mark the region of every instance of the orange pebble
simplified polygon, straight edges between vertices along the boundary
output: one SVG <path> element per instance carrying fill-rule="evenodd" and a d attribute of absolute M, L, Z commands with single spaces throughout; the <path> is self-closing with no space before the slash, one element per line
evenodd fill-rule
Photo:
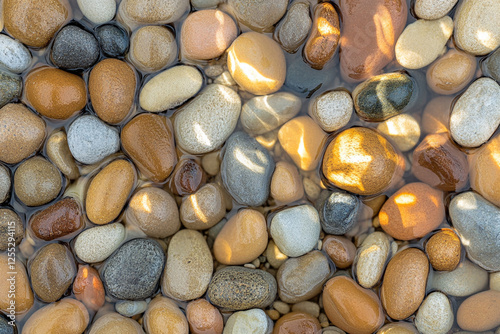
<path fill-rule="evenodd" d="M 86 307 L 92 310 L 97 310 L 103 306 L 105 301 L 105 293 L 104 289 L 103 284 L 96 269 L 93 268 L 88 265 L 80 265 L 78 271 L 76 278 L 73 285 L 73 292 L 76 298 L 84 303 Z"/>
<path fill-rule="evenodd" d="M 221 315 L 217 308 L 204 299 L 199 299 L 190 302 L 187 306 L 186 313 L 189 324 L 190 329 L 193 334 L 221 334 L 223 330 L 223 320 Z"/>

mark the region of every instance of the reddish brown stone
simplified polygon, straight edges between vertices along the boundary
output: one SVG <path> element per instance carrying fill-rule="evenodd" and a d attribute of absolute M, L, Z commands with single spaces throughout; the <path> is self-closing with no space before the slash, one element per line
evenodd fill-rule
<path fill-rule="evenodd" d="M 195 160 L 191 159 L 182 159 L 177 165 L 173 172 L 169 182 L 169 187 L 172 192 L 177 195 L 181 195 L 181 196 L 195 193 L 206 181 L 206 174 L 202 168 Z"/>
<path fill-rule="evenodd" d="M 342 269 L 350 267 L 354 260 L 356 253 L 356 248 L 354 244 L 348 239 L 344 237 L 340 236 L 328 235 L 323 240 L 323 248 L 327 254 L 334 263 L 336 267 Z"/>
<path fill-rule="evenodd" d="M 84 224 L 80 205 L 72 198 L 66 198 L 57 202 L 32 216 L 30 220 L 30 227 L 38 238 L 48 241 L 68 235 L 82 228 Z"/>
<path fill-rule="evenodd" d="M 76 298 L 81 301 L 90 309 L 96 311 L 104 305 L 105 299 L 105 293 L 104 289 L 103 284 L 96 269 L 93 268 L 88 265 L 80 265 L 73 286 L 73 292 Z"/>
<path fill-rule="evenodd" d="M 273 334 L 317 334 L 321 333 L 321 326 L 318 320 L 312 316 L 306 313 L 300 312 L 292 312 L 285 315 L 278 320 L 275 325 L 273 332 Z"/>

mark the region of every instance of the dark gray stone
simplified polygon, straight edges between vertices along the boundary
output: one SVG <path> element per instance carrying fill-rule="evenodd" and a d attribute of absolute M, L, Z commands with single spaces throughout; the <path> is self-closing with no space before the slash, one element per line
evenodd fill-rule
<path fill-rule="evenodd" d="M 317 201 L 317 205 L 316 205 L 320 218 L 321 225 L 324 232 L 335 235 L 342 235 L 349 231 L 356 223 L 359 206 L 359 199 L 354 195 L 340 191 L 329 192 L 327 191 L 323 191 Z"/>
<path fill-rule="evenodd" d="M 126 31 L 120 27 L 112 24 L 107 24 L 97 28 L 96 31 L 97 38 L 99 42 L 100 47 L 104 54 L 110 57 L 119 57 L 124 56 L 127 51 L 129 47 L 129 37 Z"/>
<path fill-rule="evenodd" d="M 259 206 L 265 203 L 269 195 L 270 185 L 272 174 L 275 168 L 275 163 L 270 153 L 253 138 L 244 132 L 236 132 L 231 135 L 227 141 L 224 155 L 221 167 L 221 173 L 224 185 L 228 191 L 238 203 L 250 206 Z"/>
<path fill-rule="evenodd" d="M 0 108 L 2 107 L 14 99 L 20 97 L 22 89 L 22 80 L 20 76 L 11 73 L 5 70 L 0 69 Z"/>
<path fill-rule="evenodd" d="M 499 48 L 489 56 L 483 63 L 483 69 L 485 66 L 486 70 L 485 72 L 495 80 L 500 83 L 500 48 Z"/>
<path fill-rule="evenodd" d="M 51 52 L 51 59 L 54 65 L 63 69 L 86 69 L 92 66 L 99 58 L 99 45 L 96 38 L 90 33 L 74 25 L 69 25 L 60 30 L 60 32 L 55 37 Z"/>
<path fill-rule="evenodd" d="M 108 294 L 115 298 L 125 300 L 141 300 L 150 297 L 156 292 L 165 261 L 165 255 L 162 248 L 156 241 L 149 239 L 133 239 L 123 245 L 112 255 L 108 258 L 101 269 L 101 275 L 105 287 Z"/>
<path fill-rule="evenodd" d="M 297 57 L 289 63 L 287 61 L 287 69 L 285 85 L 300 95 L 309 97 L 323 85 L 328 85 L 331 80 L 335 77 L 335 69 L 333 68 L 321 71 L 313 69 L 303 61 L 302 57 Z"/>
<path fill-rule="evenodd" d="M 9 320 L 3 317 L 5 316 L 1 315 L 0 316 L 0 334 L 13 334 L 17 333 L 17 332 L 16 328 L 8 324 L 8 322 Z"/>

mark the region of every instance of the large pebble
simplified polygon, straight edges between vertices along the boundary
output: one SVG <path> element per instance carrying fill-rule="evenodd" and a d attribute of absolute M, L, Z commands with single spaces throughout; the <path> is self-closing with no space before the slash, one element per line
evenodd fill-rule
<path fill-rule="evenodd" d="M 310 4 L 305 1 L 298 1 L 291 4 L 284 18 L 275 30 L 274 35 L 281 45 L 284 50 L 290 53 L 295 53 L 308 36 L 312 23 L 310 15 Z"/>
<path fill-rule="evenodd" d="M 52 243 L 45 246 L 39 250 L 29 264 L 29 268 L 33 290 L 42 301 L 50 303 L 60 299 L 72 283 L 76 273 L 76 267 L 73 256 L 68 248 L 61 244 L 56 243 Z"/>
<path fill-rule="evenodd" d="M 160 295 L 159 295 L 150 302 L 143 319 L 145 332 L 151 334 L 161 334 L 166 333 L 185 334 L 189 334 L 189 326 L 186 317 L 177 304 L 170 299 Z"/>
<path fill-rule="evenodd" d="M 10 172 L 3 164 L 0 164 L 0 203 L 4 202 L 9 198 L 10 194 L 11 186 L 12 184 Z"/>
<path fill-rule="evenodd" d="M 32 58 L 30 51 L 22 44 L 18 41 L 4 34 L 0 34 L 0 64 L 11 72 L 18 73 L 22 72 L 28 68 L 31 62 Z"/>
<path fill-rule="evenodd" d="M 49 158 L 59 170 L 71 180 L 77 179 L 80 175 L 79 170 L 71 153 L 68 145 L 66 132 L 62 131 L 56 131 L 49 136 L 46 143 L 46 153 Z"/>
<path fill-rule="evenodd" d="M 204 230 L 212 227 L 216 224 L 224 217 L 226 210 L 225 206 L 223 189 L 218 185 L 213 182 L 202 187 L 195 193 L 187 197 L 182 203 L 180 209 L 180 217 L 183 224 L 186 228 L 197 230 Z"/>
<path fill-rule="evenodd" d="M 112 162 L 102 169 L 92 180 L 87 191 L 85 204 L 88 218 L 94 223 L 100 225 L 107 224 L 116 218 L 121 212 L 134 185 L 136 177 L 136 173 L 132 164 L 125 160 L 119 159 Z"/>
<path fill-rule="evenodd" d="M 24 92 L 27 100 L 34 109 L 43 116 L 58 120 L 65 120 L 75 115 L 85 107 L 87 100 L 87 92 L 84 80 L 79 76 L 59 69 L 48 67 L 42 67 L 31 71 L 26 77 Z"/>
<path fill-rule="evenodd" d="M 86 305 L 88 309 L 95 311 L 99 310 L 105 304 L 105 290 L 102 282 L 96 269 L 88 265 L 79 265 L 78 272 L 72 287 L 75 298 L 81 301 Z"/>
<path fill-rule="evenodd" d="M 382 304 L 387 313 L 392 319 L 399 320 L 405 319 L 414 313 L 419 307 L 425 296 L 426 285 L 429 269 L 429 263 L 426 255 L 420 250 L 416 248 L 408 248 L 397 253 L 391 260 L 387 266 L 384 276 L 380 292 Z"/>
<path fill-rule="evenodd" d="M 20 97 L 22 92 L 23 84 L 21 77 L 10 72 L 6 70 L 0 68 L 0 107 L 2 107 L 14 99 Z"/>
<path fill-rule="evenodd" d="M 472 79 L 476 71 L 476 58 L 466 53 L 453 49 L 452 49 L 433 63 L 427 70 L 426 78 L 428 86 L 436 93 L 444 95 L 450 95 L 458 92 L 467 86 Z"/>
<path fill-rule="evenodd" d="M 404 67 L 410 69 L 417 69 L 425 67 L 434 61 L 441 54 L 444 47 L 453 32 L 453 20 L 448 16 L 435 20 L 418 20 L 408 25 L 398 39 L 395 48 L 395 53 L 397 61 Z"/>
<path fill-rule="evenodd" d="M 124 244 L 110 257 L 106 261 L 100 269 L 100 274 L 103 280 L 104 285 L 109 296 L 119 299 L 138 300 L 144 299 L 149 297 L 156 291 L 165 262 L 165 255 L 162 248 L 156 241 L 149 239 L 134 239 Z"/>
<path fill-rule="evenodd" d="M 425 246 L 425 250 L 429 258 L 430 263 L 435 270 L 442 271 L 452 271 L 459 265 L 462 253 L 461 248 L 462 246 L 459 238 L 452 230 L 444 229 L 433 235 L 427 242 Z"/>
<path fill-rule="evenodd" d="M 213 259 L 209 248 L 201 232 L 185 229 L 178 232 L 174 235 L 169 243 L 165 268 L 161 284 L 163 293 L 168 297 L 178 300 L 186 301 L 201 297 L 205 292 L 212 277 L 213 267 Z"/>
<path fill-rule="evenodd" d="M 229 266 L 217 271 L 214 275 L 209 285 L 207 295 L 211 303 L 221 308 L 231 310 L 245 310 L 253 308 L 264 308 L 268 306 L 275 300 L 277 292 L 277 284 L 275 278 L 267 272 L 259 269 L 250 269 L 243 267 L 233 266 Z"/>
<path fill-rule="evenodd" d="M 288 0 L 279 0 L 268 2 L 267 1 L 253 0 L 248 1 L 242 0 L 229 0 L 228 4 L 233 11 L 238 21 L 254 30 L 268 32 L 274 24 L 278 22 L 285 13 L 288 4 Z"/>
<path fill-rule="evenodd" d="M 222 85 L 217 84 L 213 84 L 208 86 L 193 100 L 176 114 L 174 124 L 175 135 L 177 144 L 186 151 L 193 154 L 201 154 L 210 152 L 222 145 L 235 129 L 239 118 L 241 107 L 241 101 L 239 95 L 232 89 Z"/>
<path fill-rule="evenodd" d="M 169 29 L 164 26 L 147 26 L 140 28 L 133 33 L 130 40 L 130 50 L 128 54 L 129 60 L 140 70 L 147 72 L 155 72 L 160 70 L 173 63 L 177 56 L 177 44 L 174 36 L 170 29 Z"/>
<path fill-rule="evenodd" d="M 462 297 L 471 295 L 485 289 L 488 284 L 488 273 L 483 269 L 467 260 L 463 260 L 455 270 L 447 272 L 435 272 L 433 276 L 432 275 L 431 287 L 444 293 L 451 296 Z"/>
<path fill-rule="evenodd" d="M 489 290 L 487 291 L 483 291 L 468 298 L 459 306 L 457 313 L 457 323 L 461 329 L 469 331 L 480 332 L 494 329 L 500 325 L 500 291 Z"/>
<path fill-rule="evenodd" d="M 274 160 L 268 151 L 264 148 L 253 138 L 243 132 L 236 132 L 228 139 L 221 167 L 221 173 L 224 186 L 238 203 L 250 206 L 258 206 L 264 204 L 268 197 L 271 179 L 275 166 Z"/>
<path fill-rule="evenodd" d="M 371 288 L 377 284 L 381 278 L 385 267 L 385 265 L 390 253 L 390 242 L 387 236 L 382 232 L 375 232 L 366 237 L 357 252 L 356 265 L 355 267 L 357 279 L 360 285 L 365 288 Z"/>
<path fill-rule="evenodd" d="M 16 246 L 20 244 L 24 237 L 25 232 L 23 224 L 18 214 L 14 211 L 5 207 L 0 210 L 0 251 L 4 251 L 11 247 L 13 242 Z"/>
<path fill-rule="evenodd" d="M 327 235 L 323 240 L 322 248 L 334 263 L 338 269 L 344 269 L 350 267 L 354 260 L 356 253 L 356 247 L 353 242 L 346 238 L 341 236 L 337 236 Z"/>
<path fill-rule="evenodd" d="M 134 24 L 166 24 L 177 21 L 189 8 L 189 0 L 125 0 L 120 3 L 119 13 L 126 21 L 130 21 Z"/>
<path fill-rule="evenodd" d="M 111 24 L 105 24 L 107 25 L 102 25 L 96 28 L 95 32 L 101 49 L 103 53 L 107 56 L 112 57 L 119 57 L 124 56 L 127 51 L 128 51 L 130 42 L 128 34 L 124 29 L 117 25 Z"/>
<path fill-rule="evenodd" d="M 453 198 L 449 207 L 449 212 L 452 223 L 461 238 L 468 255 L 469 259 L 476 263 L 483 268 L 487 270 L 496 271 L 500 271 L 500 257 L 496 255 L 500 252 L 500 238 L 497 237 L 500 235 L 500 224 L 498 224 L 500 217 L 500 208 L 492 204 L 479 195 L 473 192 L 465 192 Z"/>
<path fill-rule="evenodd" d="M 453 327 L 454 319 L 453 308 L 447 296 L 440 292 L 433 292 L 427 296 L 417 312 L 415 320 L 415 324 L 420 333 L 425 334 L 446 334 Z"/>
<path fill-rule="evenodd" d="M 241 334 L 245 333 L 262 334 L 266 334 L 270 333 L 273 327 L 273 322 L 266 314 L 263 310 L 254 308 L 246 311 L 241 311 L 233 313 L 228 319 L 225 325 L 224 329 L 223 334 Z"/>
<path fill-rule="evenodd" d="M 201 89 L 203 82 L 203 78 L 201 74 L 195 67 L 182 65 L 170 68 L 162 72 L 155 76 L 142 87 L 139 97 L 140 107 L 147 111 L 154 112 L 159 112 L 177 107 L 195 95 Z"/>
<path fill-rule="evenodd" d="M 240 119 L 244 130 L 251 135 L 259 135 L 273 130 L 279 127 L 291 119 L 300 111 L 302 104 L 301 100 L 296 96 L 287 92 L 280 92 L 274 94 L 254 97 L 245 103 L 242 108 Z"/>
<path fill-rule="evenodd" d="M 332 91 L 328 91 L 320 95 L 310 102 L 309 109 L 309 114 L 320 126 L 325 132 L 332 132 L 338 130 L 347 124 L 351 118 L 353 110 L 353 102 L 352 98 L 348 92 L 343 90 L 334 90 Z"/>
<path fill-rule="evenodd" d="M 96 320 L 92 325 L 88 333 L 91 334 L 105 334 L 116 333 L 139 334 L 145 334 L 140 324 L 136 321 L 132 319 L 123 316 L 116 313 L 107 313 Z"/>
<path fill-rule="evenodd" d="M 50 57 L 53 63 L 58 67 L 65 70 L 86 69 L 90 67 L 96 62 L 99 57 L 99 45 L 97 39 L 90 33 L 74 25 L 68 25 L 59 31 L 56 36 L 52 45 L 51 50 Z"/>
<path fill-rule="evenodd" d="M 271 180 L 270 191 L 270 195 L 275 199 L 277 203 L 290 203 L 301 199 L 304 195 L 304 188 L 302 179 L 296 166 L 290 163 L 283 161 L 279 161 L 277 164 Z"/>
<path fill-rule="evenodd" d="M 190 329 L 193 334 L 222 334 L 224 325 L 222 316 L 218 309 L 205 299 L 200 299 L 193 301 L 189 302 L 186 308 L 186 316 L 189 323 Z"/>
<path fill-rule="evenodd" d="M 500 44 L 500 27 L 497 23 L 500 19 L 500 2 L 496 0 L 466 0 L 459 3 L 454 16 L 455 27 L 454 40 L 458 47 L 473 55 L 485 55 L 496 49 Z"/>
<path fill-rule="evenodd" d="M 116 11 L 116 2 L 113 0 L 77 0 L 78 7 L 84 16 L 92 22 L 96 24 L 102 24 L 112 20 L 115 15 Z"/>
<path fill-rule="evenodd" d="M 318 319 L 304 312 L 297 312 L 293 311 L 282 316 L 276 321 L 274 329 L 273 334 L 297 333 L 306 334 L 313 334 L 321 332 L 321 325 L 318 320 Z M 337 334 L 338 332 L 333 333 Z M 325 333 L 329 332 L 322 332 Z"/>
<path fill-rule="evenodd" d="M 320 195 L 316 202 L 316 207 L 320 216 L 321 226 L 323 231 L 329 234 L 340 235 L 344 234 L 353 228 L 357 221 L 360 204 L 359 200 L 355 195 L 341 191 L 335 191 L 331 192 L 327 191 L 323 191 Z"/>
<path fill-rule="evenodd" d="M 297 257 L 305 254 L 310 251 L 316 246 L 319 236 L 321 228 L 318 213 L 315 208 L 309 205 L 301 205 L 290 208 L 287 208 L 275 214 L 271 221 L 270 229 L 270 233 L 274 241 L 280 250 L 288 256 Z"/>
<path fill-rule="evenodd" d="M 0 147 L 3 147 L 0 151 L 0 160 L 9 164 L 17 163 L 28 157 L 38 149 L 44 141 L 45 135 L 45 123 L 42 119 L 32 112 L 22 104 L 9 103 L 0 109 Z"/>
<path fill-rule="evenodd" d="M 279 90 L 284 83 L 286 74 L 286 63 L 285 58 L 280 46 L 270 38 L 265 35 L 254 32 L 248 32 L 242 34 L 236 38 L 228 50 L 227 65 L 233 79 L 245 90 L 255 95 L 265 95 L 273 93 Z M 261 8 L 266 7 L 265 3 L 261 3 L 255 8 Z M 286 1 L 279 0 L 278 2 L 284 2 L 286 7 Z M 249 1 L 247 5 L 252 4 Z M 231 0 L 236 1 L 240 2 L 240 0 Z"/>
<path fill-rule="evenodd" d="M 419 122 L 412 116 L 408 114 L 400 114 L 378 124 L 377 129 L 388 138 L 392 140 L 395 145 L 400 151 L 405 152 L 410 150 L 418 143 L 421 132 Z"/>
<path fill-rule="evenodd" d="M 148 178 L 155 182 L 164 182 L 173 170 L 177 160 L 175 149 L 173 130 L 170 119 L 163 115 L 157 115 L 148 113 L 144 113 L 134 118 L 123 127 L 121 133 L 121 142 L 123 149 L 131 158 L 143 174 Z"/>
<path fill-rule="evenodd" d="M 500 207 L 500 192 L 498 187 L 500 184 L 500 180 L 498 172 L 500 168 L 498 161 L 498 155 L 500 151 L 500 136 L 497 135 L 472 155 L 469 156 L 470 176 L 470 183 L 472 188 L 487 200 Z"/>
<path fill-rule="evenodd" d="M 123 225 L 119 223 L 114 223 L 103 226 L 99 226 L 88 229 L 78 235 L 75 242 L 74 247 L 75 252 L 78 257 L 85 262 L 90 263 L 97 263 L 103 261 L 111 255 L 120 245 L 125 238 L 125 229 Z"/>
<path fill-rule="evenodd" d="M 15 301 L 14 309 L 14 313 L 20 314 L 24 313 L 30 309 L 34 302 L 33 294 L 26 268 L 22 262 L 16 259 L 13 264 L 7 252 L 1 252 L 0 257 L 0 310 L 10 315 L 12 308 L 11 301 Z M 15 265 L 15 274 L 10 274 L 13 272 L 12 265 Z M 12 290 L 16 291 L 12 297 Z M 13 276 L 15 280 L 11 280 Z"/>

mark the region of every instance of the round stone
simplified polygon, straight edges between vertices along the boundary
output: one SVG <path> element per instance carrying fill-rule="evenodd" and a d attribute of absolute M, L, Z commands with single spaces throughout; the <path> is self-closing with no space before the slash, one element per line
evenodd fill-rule
<path fill-rule="evenodd" d="M 214 183 L 209 183 L 201 188 L 195 193 L 187 197 L 182 203 L 180 209 L 180 217 L 183 225 L 188 229 L 201 230 L 209 229 L 221 221 L 221 220 L 225 215 L 226 210 L 223 190 L 222 190 L 220 186 Z"/>
<path fill-rule="evenodd" d="M 390 139 L 400 151 L 405 152 L 410 150 L 418 143 L 421 133 L 419 124 L 415 118 L 408 114 L 400 114 L 389 119 L 379 124 L 376 129 Z"/>
<path fill-rule="evenodd" d="M 205 299 L 198 299 L 188 303 L 186 309 L 186 316 L 189 323 L 190 328 L 193 334 L 222 334 L 224 325 L 222 316 L 218 309 L 211 304 Z"/>
<path fill-rule="evenodd" d="M 238 21 L 256 31 L 267 31 L 284 16 L 289 1 L 286 0 L 278 0 L 269 2 L 258 0 L 252 0 L 248 1 L 242 0 L 229 0 L 228 4 L 233 11 Z"/>
<path fill-rule="evenodd" d="M 486 331 L 494 329 L 500 325 L 500 291 L 489 290 L 487 291 L 483 291 L 468 298 L 459 306 L 457 313 L 457 324 L 464 330 L 478 332 Z"/>
<path fill-rule="evenodd" d="M 90 33 L 75 25 L 68 25 L 59 31 L 56 36 L 52 45 L 50 56 L 53 63 L 58 67 L 65 70 L 86 69 L 90 67 L 96 62 L 99 57 L 99 45 L 96 38 Z"/>
<path fill-rule="evenodd" d="M 169 29 L 164 26 L 145 26 L 137 30 L 132 34 L 130 42 L 130 51 L 128 54 L 130 61 L 140 70 L 146 72 L 155 72 L 160 70 L 173 63 L 177 56 L 177 44 L 174 35 Z"/>
<path fill-rule="evenodd" d="M 130 43 L 128 33 L 124 29 L 117 25 L 111 24 L 105 24 L 107 25 L 102 25 L 96 28 L 96 36 L 98 40 L 100 48 L 104 54 L 110 57 L 121 57 L 125 55 L 129 48 Z"/>
<path fill-rule="evenodd" d="M 89 265 L 79 265 L 78 272 L 73 285 L 73 292 L 76 298 L 81 301 L 91 310 L 97 311 L 105 304 L 105 290 L 97 270 Z"/>
<path fill-rule="evenodd" d="M 225 325 L 224 329 L 224 333 L 247 333 L 264 334 L 269 333 L 273 327 L 273 322 L 266 314 L 262 309 L 255 308 L 245 311 L 241 311 L 233 313 L 228 319 Z"/>
<path fill-rule="evenodd" d="M 455 233 L 447 229 L 437 233 L 430 238 L 426 244 L 425 249 L 432 267 L 436 270 L 441 271 L 453 271 L 458 265 L 461 258 L 461 245 L 459 237 Z"/>
<path fill-rule="evenodd" d="M 102 24 L 112 20 L 115 15 L 116 11 L 116 2 L 113 0 L 77 0 L 78 7 L 85 17 L 95 24 Z"/>
<path fill-rule="evenodd" d="M 436 334 L 447 333 L 452 328 L 454 321 L 453 307 L 452 306 L 446 295 L 440 292 L 433 292 L 428 295 L 419 308 L 415 318 L 415 324 L 419 332 L 423 334 Z"/>
<path fill-rule="evenodd" d="M 332 132 L 340 129 L 348 124 L 353 112 L 353 101 L 351 96 L 347 91 L 341 90 L 333 90 L 321 94 L 312 101 L 309 106 L 309 114 L 320 126 L 325 132 Z"/>
<path fill-rule="evenodd" d="M 428 86 L 436 93 L 444 95 L 449 95 L 457 93 L 467 86 L 474 76 L 476 69 L 476 59 L 467 53 L 452 49 L 451 50 L 434 62 L 427 70 L 426 78 Z"/>
<path fill-rule="evenodd" d="M 323 239 L 323 243 L 322 248 L 334 263 L 338 269 L 344 269 L 350 267 L 354 260 L 356 253 L 356 247 L 353 242 L 346 238 L 341 236 L 328 235 Z"/>
<path fill-rule="evenodd" d="M 344 234 L 353 228 L 357 221 L 360 204 L 359 199 L 355 196 L 346 192 L 338 191 L 331 192 L 327 191 L 323 191 L 320 195 L 316 202 L 316 207 L 318 211 L 323 231 L 329 234 L 340 235 Z"/>
<path fill-rule="evenodd" d="M 143 318 L 144 326 L 146 333 L 168 333 L 189 334 L 189 326 L 186 317 L 183 312 L 174 301 L 159 294 L 159 295 L 150 302 Z M 164 320 L 168 318 L 168 322 Z"/>
<path fill-rule="evenodd" d="M 96 263 L 101 262 L 108 258 L 120 245 L 125 238 L 125 229 L 123 225 L 119 223 L 108 224 L 108 225 L 94 227 L 84 231 L 77 236 L 74 246 L 75 254 L 82 260 L 88 263 Z"/>
<path fill-rule="evenodd" d="M 20 73 L 27 69 L 31 63 L 32 57 L 30 51 L 21 43 L 14 39 L 13 39 L 6 35 L 0 33 L 0 64 L 7 69 L 12 72 L 16 73 Z"/>
<path fill-rule="evenodd" d="M 8 249 L 10 244 L 14 243 L 16 246 L 20 244 L 24 237 L 25 230 L 22 222 L 19 216 L 16 212 L 6 208 L 2 208 L 0 211 L 0 250 L 4 251 Z M 11 238 L 14 238 L 13 242 Z"/>

